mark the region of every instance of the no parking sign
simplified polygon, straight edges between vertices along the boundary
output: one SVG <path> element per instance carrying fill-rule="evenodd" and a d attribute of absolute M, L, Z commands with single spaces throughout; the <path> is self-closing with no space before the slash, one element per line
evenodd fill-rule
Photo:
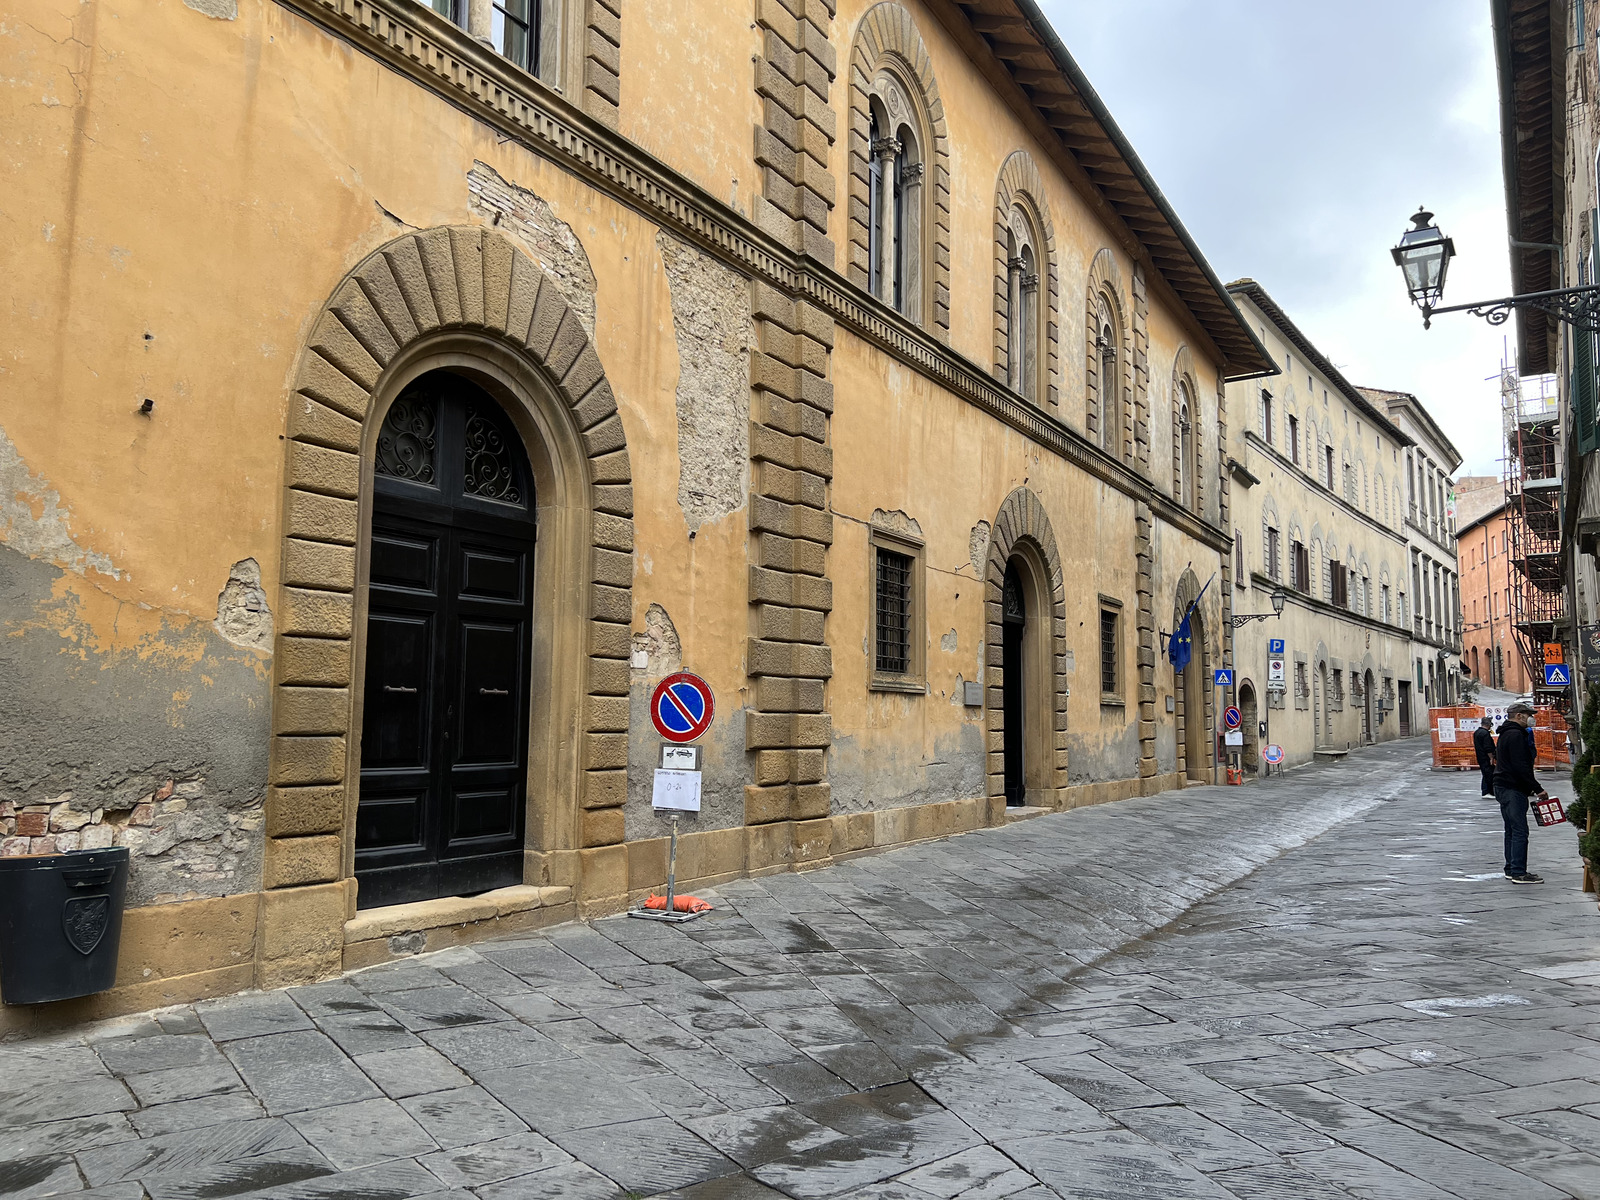
<path fill-rule="evenodd" d="M 680 672 L 664 678 L 654 691 L 651 701 L 651 717 L 657 732 L 670 743 L 685 743 L 695 741 L 708 730 L 714 718 L 714 701 L 711 687 L 702 679 L 690 672 Z"/>

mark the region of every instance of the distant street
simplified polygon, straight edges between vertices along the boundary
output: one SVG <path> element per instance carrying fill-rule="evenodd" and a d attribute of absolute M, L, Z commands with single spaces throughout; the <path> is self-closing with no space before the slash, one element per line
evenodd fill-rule
<path fill-rule="evenodd" d="M 1479 796 L 1477 774 L 1425 771 L 1425 741 L 1413 739 L 1250 788 L 1204 788 L 1055 815 L 796 874 L 735 882 L 714 893 L 715 911 L 684 928 L 616 918 L 438 954 L 283 993 L 250 994 L 0 1048 L 0 1195 L 167 1200 L 330 1197 L 520 1200 L 671 1196 L 683 1200 L 996 1198 L 1322 1200 L 1552 1200 L 1600 1197 L 1600 911 L 1581 891 L 1571 827 L 1534 831 L 1530 865 L 1548 884 L 1514 888 L 1501 877 L 1498 810 Z"/>

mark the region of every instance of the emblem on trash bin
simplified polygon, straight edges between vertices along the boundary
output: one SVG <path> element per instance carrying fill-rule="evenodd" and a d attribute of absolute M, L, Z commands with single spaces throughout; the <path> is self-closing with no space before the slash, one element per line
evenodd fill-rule
<path fill-rule="evenodd" d="M 64 930 L 69 943 L 83 955 L 88 955 L 97 947 L 107 929 L 110 915 L 110 897 L 106 895 L 71 897 L 63 905 L 62 917 Z"/>

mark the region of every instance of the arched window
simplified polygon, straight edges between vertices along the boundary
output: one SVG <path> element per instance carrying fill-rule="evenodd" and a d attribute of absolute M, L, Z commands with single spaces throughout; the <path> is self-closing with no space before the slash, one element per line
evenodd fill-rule
<path fill-rule="evenodd" d="M 1195 466 L 1194 455 L 1195 437 L 1193 425 L 1194 414 L 1187 380 L 1180 380 L 1178 385 L 1177 406 L 1177 419 L 1179 427 L 1179 502 L 1185 509 L 1193 509 L 1195 505 Z"/>
<path fill-rule="evenodd" d="M 1039 363 L 1042 356 L 1039 343 L 1041 330 L 1040 307 L 1039 239 L 1030 219 L 1019 205 L 1011 209 L 1007 250 L 1007 381 L 1010 387 L 1036 403 L 1039 399 Z"/>
<path fill-rule="evenodd" d="M 1094 349 L 1097 360 L 1097 401 L 1100 418 L 1100 429 L 1103 449 L 1120 458 L 1122 449 L 1122 423 L 1118 345 L 1119 335 L 1112 307 L 1108 299 L 1103 295 L 1099 298 Z"/>
<path fill-rule="evenodd" d="M 923 264 L 923 164 L 920 133 L 906 90 L 892 74 L 884 71 L 875 82 L 870 99 L 869 194 L 868 249 L 869 291 L 912 320 L 921 320 Z"/>

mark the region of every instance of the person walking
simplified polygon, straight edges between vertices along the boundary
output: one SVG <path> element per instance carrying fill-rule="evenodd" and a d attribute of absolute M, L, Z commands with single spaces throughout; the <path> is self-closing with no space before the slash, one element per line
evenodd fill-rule
<path fill-rule="evenodd" d="M 1495 748 L 1491 717 L 1485 716 L 1480 720 L 1480 724 L 1473 734 L 1473 743 L 1477 761 L 1481 772 L 1481 795 L 1485 797 L 1495 797 L 1493 775 L 1495 764 Z"/>
<path fill-rule="evenodd" d="M 1546 795 L 1533 774 L 1534 748 L 1529 728 L 1534 712 L 1532 705 L 1519 701 L 1509 707 L 1507 721 L 1500 727 L 1493 772 L 1494 793 L 1500 808 L 1504 825 L 1505 875 L 1515 884 L 1541 884 L 1545 880 L 1527 870 L 1529 797 Z"/>

